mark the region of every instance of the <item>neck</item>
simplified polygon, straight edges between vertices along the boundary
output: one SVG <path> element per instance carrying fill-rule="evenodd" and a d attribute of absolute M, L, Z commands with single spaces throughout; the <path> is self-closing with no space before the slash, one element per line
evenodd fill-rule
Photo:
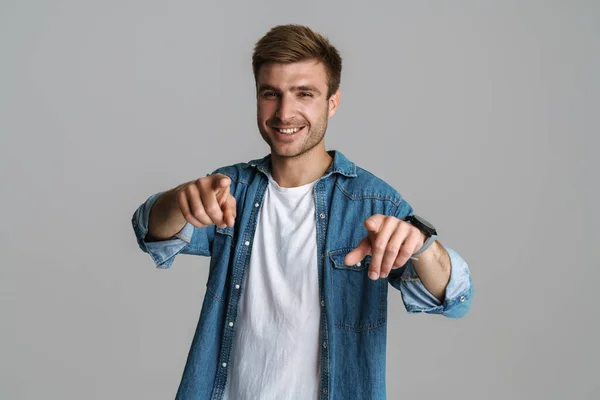
<path fill-rule="evenodd" d="M 332 157 L 326 151 L 323 142 L 311 150 L 305 153 L 295 157 L 282 157 L 272 154 L 271 161 L 272 176 L 279 186 L 286 188 L 289 187 L 298 187 L 313 182 L 323 176 L 329 167 L 332 161 Z"/>

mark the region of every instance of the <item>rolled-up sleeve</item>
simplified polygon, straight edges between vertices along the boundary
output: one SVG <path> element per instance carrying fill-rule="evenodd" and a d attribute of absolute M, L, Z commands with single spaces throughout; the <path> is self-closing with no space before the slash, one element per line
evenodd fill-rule
<path fill-rule="evenodd" d="M 451 268 L 450 279 L 446 287 L 444 302 L 441 302 L 426 289 L 410 260 L 401 268 L 397 270 L 392 270 L 389 276 L 389 283 L 401 292 L 402 298 L 407 311 L 411 313 L 418 313 L 441 314 L 448 317 L 455 318 L 463 317 L 469 310 L 473 293 L 473 287 L 468 264 L 457 252 L 445 246 L 450 258 Z M 413 208 L 403 199 L 398 206 L 394 214 L 397 218 L 405 220 L 406 216 L 413 214 Z"/>
<path fill-rule="evenodd" d="M 206 228 L 199 229 L 188 223 L 176 234 L 172 238 L 165 240 L 148 242 L 145 240 L 148 232 L 148 225 L 150 210 L 158 198 L 164 192 L 160 192 L 151 196 L 141 205 L 137 209 L 134 213 L 132 219 L 133 229 L 140 249 L 151 256 L 157 268 L 165 269 L 170 267 L 178 253 L 210 256 L 211 230 Z"/>
<path fill-rule="evenodd" d="M 421 281 L 411 261 L 407 263 L 401 276 L 389 281 L 392 285 L 401 291 L 402 296 L 406 309 L 410 313 L 417 313 L 440 314 L 452 318 L 459 318 L 464 316 L 469 310 L 473 293 L 473 287 L 469 269 L 467 263 L 457 252 L 450 248 L 445 247 L 450 257 L 451 267 L 450 279 L 446 287 L 444 303 L 441 302 L 427 290 Z"/>

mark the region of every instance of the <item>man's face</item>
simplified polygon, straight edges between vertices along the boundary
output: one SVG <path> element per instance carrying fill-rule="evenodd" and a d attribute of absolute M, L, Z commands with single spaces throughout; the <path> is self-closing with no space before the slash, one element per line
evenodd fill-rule
<path fill-rule="evenodd" d="M 340 96 L 339 90 L 328 99 L 327 94 L 328 89 L 326 69 L 323 64 L 312 60 L 288 64 L 272 63 L 261 66 L 257 76 L 257 120 L 259 129 L 263 138 L 270 147 L 273 154 L 282 157 L 295 157 L 305 153 L 323 143 L 328 120 L 336 111 Z"/>

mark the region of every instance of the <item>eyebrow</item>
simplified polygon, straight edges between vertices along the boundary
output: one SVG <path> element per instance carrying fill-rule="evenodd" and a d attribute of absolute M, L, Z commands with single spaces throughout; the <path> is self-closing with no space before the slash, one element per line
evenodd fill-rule
<path fill-rule="evenodd" d="M 290 91 L 295 92 L 300 91 L 304 91 L 313 92 L 319 95 L 321 94 L 320 90 L 315 86 L 311 85 L 301 85 L 299 86 L 294 86 L 290 88 Z M 278 93 L 281 93 L 281 90 L 270 85 L 266 84 L 262 84 L 261 86 L 260 84 L 258 91 L 261 92 L 268 90 Z"/>
<path fill-rule="evenodd" d="M 321 93 L 315 86 L 311 85 L 302 85 L 300 86 L 296 86 L 291 88 L 291 91 L 305 91 L 314 92 L 317 94 L 321 94 Z"/>

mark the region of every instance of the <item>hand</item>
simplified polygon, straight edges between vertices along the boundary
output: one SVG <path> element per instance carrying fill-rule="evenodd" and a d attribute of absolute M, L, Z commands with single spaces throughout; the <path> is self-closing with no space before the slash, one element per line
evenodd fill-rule
<path fill-rule="evenodd" d="M 391 269 L 396 269 L 402 267 L 414 253 L 418 251 L 422 246 L 425 240 L 425 235 L 411 224 L 392 216 L 386 216 L 379 214 L 375 214 L 367 219 L 364 224 L 368 231 L 368 235 L 362 239 L 358 246 L 345 257 L 345 263 L 348 265 L 353 265 L 360 261 L 368 254 L 372 254 L 369 270 L 369 278 L 373 280 L 387 277 Z"/>
<path fill-rule="evenodd" d="M 221 174 L 214 174 L 181 185 L 175 188 L 177 203 L 186 221 L 198 228 L 214 225 L 224 228 L 228 226 L 233 227 L 236 216 L 236 200 L 230 193 L 231 179 L 225 175 Z"/>

